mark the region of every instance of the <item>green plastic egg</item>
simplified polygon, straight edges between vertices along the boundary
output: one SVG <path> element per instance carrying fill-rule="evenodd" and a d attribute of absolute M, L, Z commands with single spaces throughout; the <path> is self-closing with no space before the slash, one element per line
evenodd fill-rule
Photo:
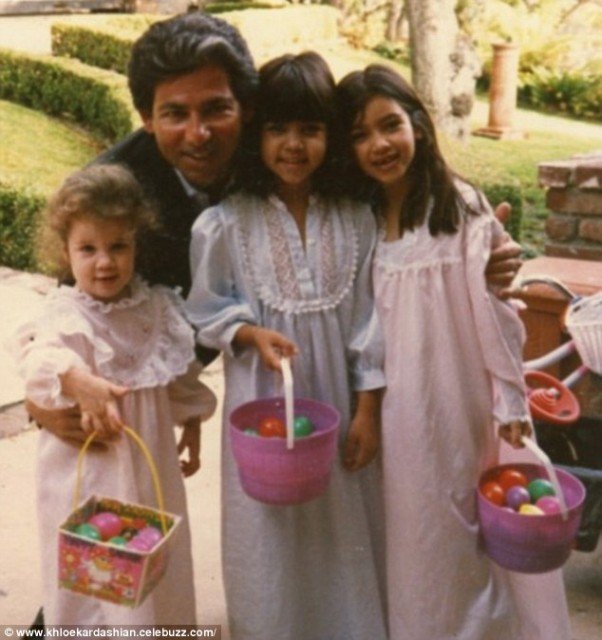
<path fill-rule="evenodd" d="M 533 480 L 529 483 L 527 488 L 531 498 L 531 502 L 535 502 L 544 496 L 554 496 L 555 492 L 554 488 L 551 482 L 545 479 L 538 478 Z"/>
<path fill-rule="evenodd" d="M 75 532 L 79 535 L 95 540 L 101 540 L 101 536 L 100 532 L 97 527 L 86 522 L 81 524 L 76 527 Z"/>
<path fill-rule="evenodd" d="M 297 416 L 294 420 L 294 434 L 295 438 L 299 438 L 307 436 L 314 432 L 314 427 L 311 421 L 305 416 Z"/>

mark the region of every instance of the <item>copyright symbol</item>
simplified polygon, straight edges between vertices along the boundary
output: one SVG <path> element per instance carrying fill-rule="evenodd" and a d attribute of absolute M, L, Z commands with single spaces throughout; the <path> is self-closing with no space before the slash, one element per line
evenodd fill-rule
<path fill-rule="evenodd" d="M 6 628 L 5 631 L 5 635 L 9 637 L 13 636 L 14 631 L 13 630 L 12 628 Z"/>

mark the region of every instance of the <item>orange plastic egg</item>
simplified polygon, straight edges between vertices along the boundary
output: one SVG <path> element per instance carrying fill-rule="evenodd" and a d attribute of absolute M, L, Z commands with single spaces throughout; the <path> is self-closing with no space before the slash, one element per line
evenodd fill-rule
<path fill-rule="evenodd" d="M 489 481 L 481 486 L 481 492 L 487 500 L 498 506 L 504 506 L 505 502 L 505 493 L 499 482 Z"/>

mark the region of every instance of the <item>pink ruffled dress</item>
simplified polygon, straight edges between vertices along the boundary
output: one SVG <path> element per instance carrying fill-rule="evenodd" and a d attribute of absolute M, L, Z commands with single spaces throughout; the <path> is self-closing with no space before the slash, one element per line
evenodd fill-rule
<path fill-rule="evenodd" d="M 76 365 L 132 389 L 120 402 L 120 409 L 127 424 L 141 436 L 154 458 L 163 487 L 166 510 L 183 518 L 175 537 L 166 573 L 154 590 L 140 607 L 133 609 L 58 588 L 57 551 L 58 528 L 72 510 L 78 449 L 42 429 L 39 435 L 37 493 L 37 504 L 42 564 L 45 623 L 51 625 L 88 624 L 195 624 L 195 601 L 190 537 L 184 484 L 179 467 L 174 426 L 191 416 L 209 417 L 215 409 L 215 398 L 210 390 L 198 381 L 200 369 L 195 360 L 193 332 L 184 318 L 179 299 L 171 290 L 159 286 L 151 288 L 139 279 L 134 279 L 130 297 L 108 304 L 97 301 L 76 288 L 61 287 L 49 295 L 43 316 L 21 329 L 16 348 L 20 371 L 26 381 L 27 398 L 48 410 L 69 407 L 75 403 L 61 394 L 59 375 Z M 80 491 L 81 501 L 94 494 L 154 507 L 157 503 L 150 472 L 143 456 L 131 439 L 124 435 L 103 450 L 89 450 L 85 457 Z"/>
<path fill-rule="evenodd" d="M 479 216 L 467 215 L 456 234 L 431 237 L 427 225 L 405 233 L 399 241 L 378 243 L 373 270 L 376 302 L 385 335 L 387 388 L 383 405 L 383 459 L 390 640 L 439 640 L 455 638 L 463 640 L 566 640 L 570 638 L 567 608 L 560 571 L 531 577 L 500 570 L 479 550 L 475 492 L 481 472 L 496 464 L 501 449 L 495 425 L 528 417 L 521 362 L 523 327 L 513 307 L 487 292 L 484 274 L 493 236 L 502 230 L 489 209 Z M 473 205 L 480 206 L 472 191 Z"/>

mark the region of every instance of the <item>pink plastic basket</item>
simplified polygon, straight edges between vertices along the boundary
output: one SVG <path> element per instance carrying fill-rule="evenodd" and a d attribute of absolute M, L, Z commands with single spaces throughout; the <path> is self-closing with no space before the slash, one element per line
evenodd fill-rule
<path fill-rule="evenodd" d="M 277 505 L 291 505 L 306 502 L 320 495 L 328 486 L 332 465 L 337 449 L 337 438 L 340 416 L 337 410 L 327 404 L 308 399 L 295 399 L 294 404 L 294 414 L 308 416 L 316 430 L 309 436 L 295 440 L 293 448 L 288 449 L 286 438 L 266 438 L 251 436 L 242 432 L 245 428 L 257 425 L 262 418 L 272 416 L 285 421 L 285 398 L 268 398 L 250 402 L 236 408 L 230 415 L 230 435 L 233 454 L 237 463 L 242 487 L 249 496 L 261 502 Z"/>
<path fill-rule="evenodd" d="M 480 531 L 485 551 L 490 558 L 503 568 L 523 573 L 542 573 L 561 567 L 569 557 L 579 526 L 585 495 L 585 489 L 581 482 L 571 474 L 557 468 L 555 472 L 565 500 L 567 509 L 566 514 L 541 515 L 531 516 L 508 511 L 492 503 L 478 490 L 478 511 L 480 523 Z M 505 468 L 512 468 L 524 473 L 528 481 L 546 476 L 546 468 L 537 464 L 516 463 L 497 466 L 485 472 L 480 479 L 479 488 L 485 483 L 496 478 Z"/>

